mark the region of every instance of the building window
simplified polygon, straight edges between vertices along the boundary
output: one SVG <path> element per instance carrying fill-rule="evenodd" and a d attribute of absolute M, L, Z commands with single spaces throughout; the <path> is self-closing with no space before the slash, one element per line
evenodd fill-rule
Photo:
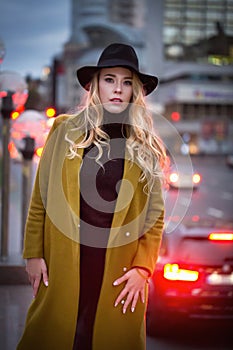
<path fill-rule="evenodd" d="M 210 55 L 219 56 L 227 56 L 227 59 L 222 60 L 223 64 L 231 64 L 233 59 L 229 59 L 231 55 L 231 48 L 233 37 L 233 0 L 227 0 L 223 1 L 215 0 L 166 0 L 164 7 L 164 20 L 163 39 L 165 46 L 164 56 L 168 60 L 199 61 L 213 63 L 209 58 Z"/>

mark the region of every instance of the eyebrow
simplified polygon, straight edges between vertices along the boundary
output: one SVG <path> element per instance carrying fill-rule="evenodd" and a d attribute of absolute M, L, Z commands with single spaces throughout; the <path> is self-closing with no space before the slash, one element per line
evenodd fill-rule
<path fill-rule="evenodd" d="M 107 76 L 116 77 L 116 75 L 115 74 L 107 73 L 103 76 L 106 77 Z M 131 80 L 134 78 L 130 77 L 126 77 L 128 76 L 124 77 L 124 79 L 131 79 Z"/>

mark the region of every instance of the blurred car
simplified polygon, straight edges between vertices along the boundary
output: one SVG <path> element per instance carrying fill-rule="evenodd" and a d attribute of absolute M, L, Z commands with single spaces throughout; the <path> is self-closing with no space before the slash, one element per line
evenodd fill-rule
<path fill-rule="evenodd" d="M 233 222 L 215 221 L 211 219 L 200 219 L 196 221 L 188 221 L 181 224 L 171 233 L 164 233 L 159 258 L 153 275 L 150 280 L 149 291 L 149 299 L 147 313 L 147 328 L 148 334 L 158 334 L 164 332 L 168 326 L 169 322 L 178 322 L 178 320 L 195 319 L 229 319 L 233 320 Z"/>
<path fill-rule="evenodd" d="M 171 166 L 167 176 L 167 181 L 170 188 L 175 189 L 187 189 L 191 188 L 196 189 L 198 188 L 201 182 L 201 175 L 197 172 L 192 170 L 194 169 L 191 168 L 186 166 L 186 164 L 173 164 Z"/>
<path fill-rule="evenodd" d="M 232 168 L 233 168 L 233 154 L 228 154 L 226 157 L 226 165 Z"/>

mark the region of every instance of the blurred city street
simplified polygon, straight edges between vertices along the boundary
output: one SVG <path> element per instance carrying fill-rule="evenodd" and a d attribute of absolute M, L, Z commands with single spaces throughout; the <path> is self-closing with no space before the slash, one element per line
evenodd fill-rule
<path fill-rule="evenodd" d="M 170 325 L 168 305 L 164 303 L 168 322 L 163 324 L 165 332 L 154 334 L 147 329 L 147 350 L 233 350 L 233 258 L 232 253 L 233 215 L 233 17 L 233 0 L 216 1 L 186 0 L 97 0 L 72 0 L 52 2 L 45 1 L 35 2 L 13 0 L 1 3 L 0 40 L 0 207 L 1 247 L 0 266 L 0 350 L 15 350 L 23 331 L 27 310 L 32 300 L 32 293 L 22 257 L 23 229 L 30 191 L 42 150 L 53 121 L 60 114 L 76 114 L 83 106 L 83 87 L 76 77 L 77 67 L 88 66 L 93 67 L 104 47 L 113 43 L 125 43 L 133 46 L 139 58 L 140 69 L 158 78 L 159 86 L 148 98 L 148 106 L 153 118 L 155 130 L 163 141 L 172 164 L 168 175 L 175 175 L 177 179 L 164 189 L 165 211 L 165 234 L 174 237 L 179 253 L 165 262 L 161 252 L 168 257 L 168 248 L 163 246 L 163 239 L 157 266 L 162 262 L 160 281 L 153 276 L 156 286 L 163 286 L 171 306 L 178 308 L 184 316 L 183 299 L 190 307 L 200 306 L 201 312 L 181 322 L 175 316 Z M 213 220 L 216 230 L 210 232 L 218 237 L 215 241 L 195 227 L 192 234 L 185 229 L 180 243 L 172 233 L 186 220 L 191 224 L 206 222 Z M 189 179 L 197 188 L 180 188 L 179 169 L 174 169 L 178 162 L 178 155 L 189 160 L 184 165 L 183 180 Z M 166 266 L 176 266 L 176 275 L 165 275 Z M 197 274 L 197 279 L 185 279 L 188 274 Z M 196 183 L 192 180 L 194 174 L 200 179 Z M 17 13 L 17 20 L 12 20 L 12 13 Z M 155 296 L 158 306 L 162 305 L 161 300 Z M 185 178 L 188 162 L 190 166 L 189 173 Z M 208 244 L 214 245 L 214 255 Z M 171 282 L 170 290 L 164 280 Z M 206 252 L 212 257 L 209 264 Z M 143 81 L 143 94 L 147 91 Z M 179 277 L 180 271 L 188 273 Z M 150 312 L 148 306 L 147 319 Z"/>

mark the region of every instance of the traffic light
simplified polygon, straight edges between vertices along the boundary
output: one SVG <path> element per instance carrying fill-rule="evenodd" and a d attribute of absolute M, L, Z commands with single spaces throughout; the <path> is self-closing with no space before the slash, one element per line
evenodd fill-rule
<path fill-rule="evenodd" d="M 18 105 L 16 109 L 12 111 L 11 115 L 11 119 L 14 120 L 16 120 L 25 109 L 24 105 Z"/>
<path fill-rule="evenodd" d="M 56 116 L 56 109 L 52 107 L 48 107 L 45 112 L 45 113 L 48 118 L 52 118 Z"/>

